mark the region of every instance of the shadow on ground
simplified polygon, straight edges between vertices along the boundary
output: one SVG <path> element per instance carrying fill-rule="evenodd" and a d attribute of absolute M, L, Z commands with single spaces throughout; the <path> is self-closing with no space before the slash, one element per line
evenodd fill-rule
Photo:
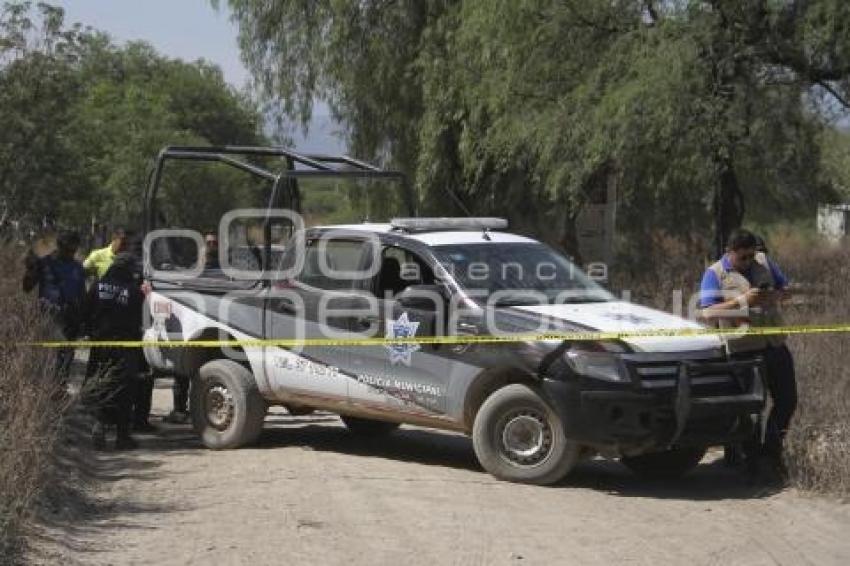
<path fill-rule="evenodd" d="M 79 556 L 103 551 L 92 544 L 100 532 L 108 530 L 153 528 L 134 521 L 134 517 L 166 514 L 179 509 L 167 500 L 153 503 L 99 496 L 98 492 L 111 483 L 124 480 L 150 481 L 162 478 L 160 461 L 145 456 L 142 450 L 138 453 L 109 450 L 101 452 L 92 451 L 89 435 L 91 420 L 81 411 L 77 409 L 68 420 L 57 452 L 54 457 L 54 471 L 37 509 L 37 530 L 32 534 L 28 559 L 35 562 L 73 564 L 68 558 L 68 554 Z"/>
<path fill-rule="evenodd" d="M 469 438 L 459 434 L 408 427 L 403 427 L 389 436 L 374 438 L 357 437 L 348 432 L 334 415 L 317 414 L 305 417 L 274 417 L 268 421 L 257 447 L 261 449 L 270 449 L 287 446 L 297 446 L 313 450 L 347 454 L 363 458 L 379 458 L 479 472 L 484 481 L 495 481 L 480 468 Z M 693 500 L 747 499 L 764 497 L 776 493 L 777 489 L 769 489 L 762 485 L 754 485 L 741 470 L 727 468 L 717 454 L 709 457 L 693 472 L 680 480 L 653 481 L 635 476 L 618 462 L 599 458 L 583 461 L 564 481 L 553 487 L 564 489 L 576 488 L 592 489 L 619 496 Z"/>

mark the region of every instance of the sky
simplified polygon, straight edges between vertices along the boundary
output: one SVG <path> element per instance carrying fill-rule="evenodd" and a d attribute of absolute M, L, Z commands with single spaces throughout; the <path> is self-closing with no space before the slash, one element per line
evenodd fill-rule
<path fill-rule="evenodd" d="M 67 24 L 78 22 L 108 33 L 118 45 L 129 40 L 143 40 L 151 44 L 162 54 L 190 61 L 201 59 L 217 64 L 222 70 L 228 83 L 239 89 L 246 87 L 250 79 L 249 73 L 241 61 L 237 42 L 238 26 L 230 22 L 225 0 L 221 0 L 219 10 L 214 9 L 208 0 L 46 0 L 50 4 L 64 7 Z M 337 153 L 345 149 L 332 133 L 339 128 L 327 116 L 328 108 L 319 102 L 314 109 L 314 117 L 308 136 L 302 137 L 300 128 L 296 128 L 295 146 L 304 151 Z"/>
<path fill-rule="evenodd" d="M 237 41 L 238 28 L 229 21 L 225 0 L 217 12 L 207 0 L 53 0 L 47 2 L 65 8 L 67 23 L 79 22 L 109 33 L 118 43 L 129 40 L 146 40 L 166 55 L 191 61 L 202 58 L 217 64 L 221 67 L 228 82 L 241 89 L 250 77 L 240 59 Z"/>

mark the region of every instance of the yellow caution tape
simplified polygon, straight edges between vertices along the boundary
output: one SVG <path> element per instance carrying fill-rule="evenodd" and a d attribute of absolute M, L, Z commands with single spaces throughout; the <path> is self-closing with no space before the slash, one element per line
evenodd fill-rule
<path fill-rule="evenodd" d="M 207 348 L 238 347 L 266 347 L 273 346 L 286 348 L 299 347 L 344 346 L 372 346 L 418 344 L 483 344 L 558 341 L 600 341 L 623 340 L 632 338 L 714 336 L 765 336 L 807 334 L 838 333 L 850 332 L 850 324 L 834 325 L 806 325 L 748 328 L 717 329 L 713 328 L 638 330 L 614 332 L 589 331 L 487 335 L 426 336 L 399 338 L 376 337 L 370 338 L 304 338 L 272 339 L 168 341 L 164 340 L 51 341 L 21 343 L 22 346 L 53 348 L 84 348 L 88 347 L 121 348 L 153 347 L 166 348 L 200 347 Z"/>

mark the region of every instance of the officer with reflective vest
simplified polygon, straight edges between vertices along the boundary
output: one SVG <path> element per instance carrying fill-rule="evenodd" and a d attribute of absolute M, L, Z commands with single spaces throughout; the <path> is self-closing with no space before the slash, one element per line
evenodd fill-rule
<path fill-rule="evenodd" d="M 106 273 L 117 255 L 126 250 L 127 238 L 127 234 L 123 228 L 117 227 L 113 230 L 110 243 L 106 246 L 92 251 L 86 258 L 83 264 L 87 274 L 102 278 Z"/>
<path fill-rule="evenodd" d="M 788 280 L 779 268 L 763 251 L 759 251 L 759 239 L 751 232 L 741 229 L 731 234 L 725 255 L 705 271 L 700 288 L 700 304 L 704 319 L 721 328 L 744 326 L 778 326 L 782 324 L 779 303 L 787 293 Z M 793 358 L 785 343 L 785 335 L 728 337 L 730 352 L 757 351 L 764 357 L 766 369 L 766 382 L 773 404 L 768 420 L 763 449 L 764 455 L 773 458 L 779 465 L 782 449 L 782 443 L 797 405 L 797 392 Z"/>

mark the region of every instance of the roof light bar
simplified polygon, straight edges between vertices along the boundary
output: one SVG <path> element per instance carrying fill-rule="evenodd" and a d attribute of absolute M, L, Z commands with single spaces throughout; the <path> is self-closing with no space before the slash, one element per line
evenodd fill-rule
<path fill-rule="evenodd" d="M 411 232 L 436 231 L 464 231 L 487 230 L 505 230 L 508 226 L 507 219 L 490 217 L 450 218 L 444 217 L 436 217 L 432 218 L 393 218 L 389 224 L 395 229 Z"/>

